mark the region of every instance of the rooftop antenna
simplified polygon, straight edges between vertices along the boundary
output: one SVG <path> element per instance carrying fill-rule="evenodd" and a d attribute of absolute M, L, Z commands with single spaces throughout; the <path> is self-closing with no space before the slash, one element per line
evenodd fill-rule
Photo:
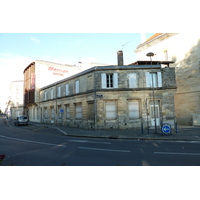
<path fill-rule="evenodd" d="M 122 46 L 122 51 L 123 49 L 127 44 L 131 42 L 130 40 L 129 42 L 128 42 L 123 45 Z"/>

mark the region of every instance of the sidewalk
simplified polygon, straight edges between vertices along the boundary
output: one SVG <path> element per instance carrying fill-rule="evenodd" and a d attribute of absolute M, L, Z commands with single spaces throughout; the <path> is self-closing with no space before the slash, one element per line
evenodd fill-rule
<path fill-rule="evenodd" d="M 188 141 L 200 141 L 200 127 L 186 126 L 178 126 L 178 131 L 176 134 L 175 130 L 172 130 L 172 134 L 168 135 L 165 135 L 161 134 L 161 129 L 159 129 L 158 127 L 156 135 L 154 129 L 149 130 L 149 135 L 147 129 L 143 129 L 143 133 L 141 129 L 137 129 L 117 130 L 96 130 L 98 131 L 69 127 L 65 126 L 53 125 L 41 123 L 30 122 L 28 127 L 30 130 L 34 128 L 34 130 L 36 126 L 49 128 L 51 129 L 55 129 L 60 132 L 64 135 L 68 136 L 81 137 L 105 138 L 112 139 L 128 139 L 149 140 L 167 140 Z M 8 125 L 14 127 L 14 121 L 10 119 L 6 121 Z"/>

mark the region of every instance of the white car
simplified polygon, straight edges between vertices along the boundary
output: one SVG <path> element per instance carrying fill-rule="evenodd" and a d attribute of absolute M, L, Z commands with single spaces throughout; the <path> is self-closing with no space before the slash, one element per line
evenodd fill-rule
<path fill-rule="evenodd" d="M 20 125 L 28 125 L 29 120 L 27 116 L 23 115 L 24 116 L 18 116 L 15 120 L 14 124 L 19 126 Z"/>

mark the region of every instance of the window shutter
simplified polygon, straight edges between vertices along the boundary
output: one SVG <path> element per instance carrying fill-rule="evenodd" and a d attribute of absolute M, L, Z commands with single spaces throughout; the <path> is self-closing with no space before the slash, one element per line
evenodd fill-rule
<path fill-rule="evenodd" d="M 114 102 L 107 102 L 106 105 L 106 119 L 116 119 L 116 115 L 117 117 L 116 112 L 116 103 Z"/>
<path fill-rule="evenodd" d="M 107 74 L 103 73 L 102 72 L 101 77 L 102 88 L 106 88 L 106 75 Z"/>
<path fill-rule="evenodd" d="M 76 93 L 79 93 L 79 81 L 76 81 Z"/>
<path fill-rule="evenodd" d="M 148 72 L 146 72 L 146 87 L 151 87 L 150 73 Z"/>
<path fill-rule="evenodd" d="M 157 72 L 158 78 L 158 87 L 162 87 L 162 73 L 161 72 Z"/>
<path fill-rule="evenodd" d="M 129 83 L 129 88 L 137 88 L 138 87 L 137 84 L 137 74 L 135 73 L 131 73 L 128 75 Z"/>
<path fill-rule="evenodd" d="M 118 73 L 114 73 L 114 88 L 118 88 Z"/>
<path fill-rule="evenodd" d="M 70 85 L 66 84 L 66 96 L 69 95 L 69 86 Z"/>

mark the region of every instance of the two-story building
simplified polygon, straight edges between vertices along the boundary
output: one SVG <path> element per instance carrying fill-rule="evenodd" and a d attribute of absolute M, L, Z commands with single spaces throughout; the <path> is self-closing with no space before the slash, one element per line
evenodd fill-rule
<path fill-rule="evenodd" d="M 123 65 L 119 58 L 117 66 L 97 66 L 43 87 L 39 90 L 40 96 L 40 101 L 36 103 L 39 110 L 39 118 L 41 122 L 54 124 L 60 124 L 65 126 L 76 127 L 99 130 L 102 129 L 119 129 L 140 128 L 143 123 L 144 127 L 150 126 L 154 127 L 155 125 L 160 126 L 161 123 L 169 123 L 174 126 L 175 117 L 174 114 L 174 97 L 176 90 L 175 69 L 168 66 L 170 62 L 153 62 L 151 66 L 151 61 L 137 62 L 130 65 Z M 33 119 L 36 113 L 32 111 Z M 117 57 L 121 57 L 119 53 Z"/>

